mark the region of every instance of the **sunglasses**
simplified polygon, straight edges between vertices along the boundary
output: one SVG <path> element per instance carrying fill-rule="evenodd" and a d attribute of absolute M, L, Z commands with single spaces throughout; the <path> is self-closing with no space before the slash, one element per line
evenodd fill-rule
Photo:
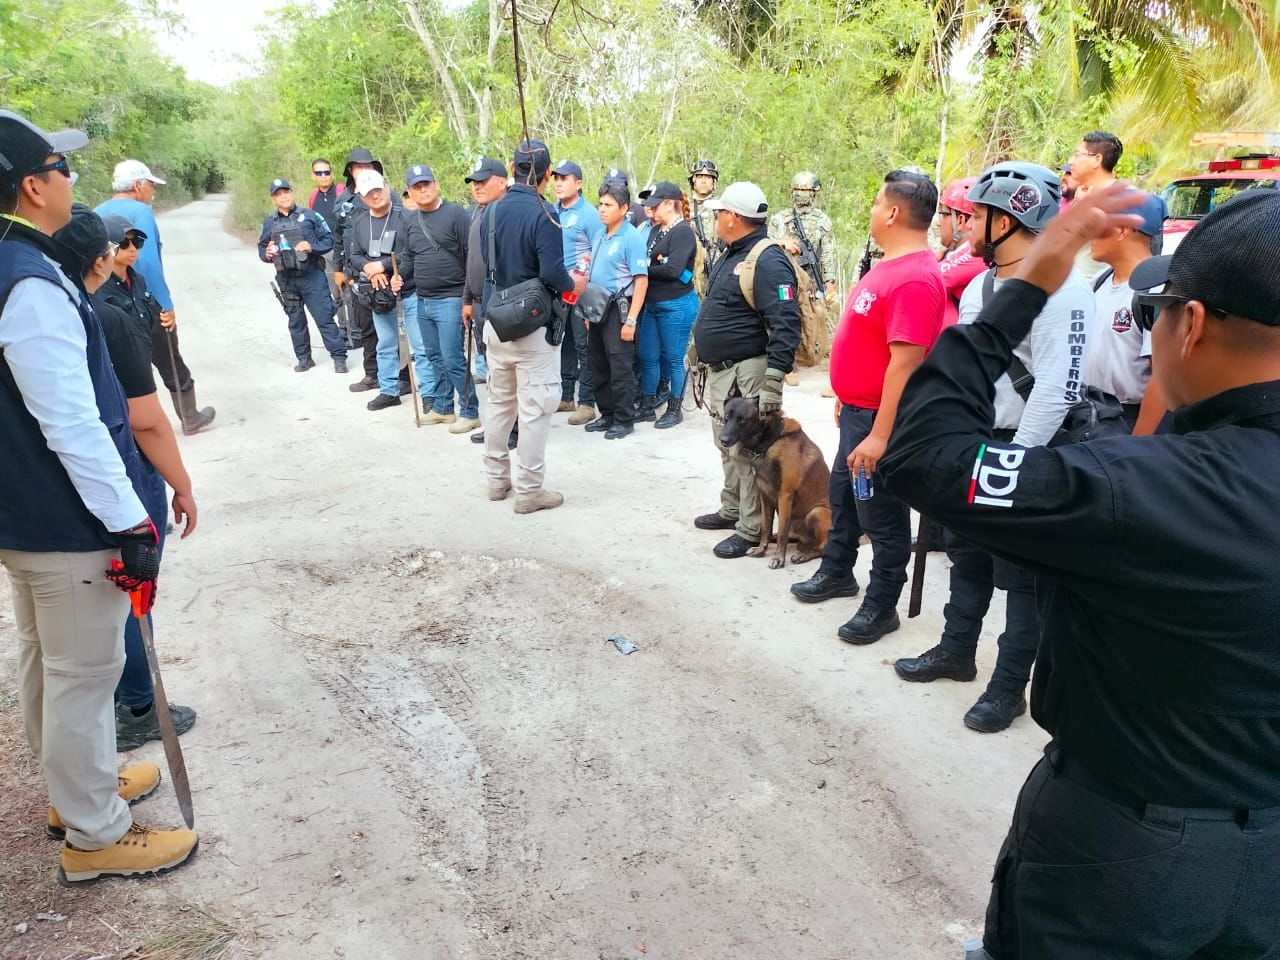
<path fill-rule="evenodd" d="M 1135 320 L 1139 328 L 1145 332 L 1150 332 L 1164 309 L 1171 306 L 1187 304 L 1195 298 L 1172 294 L 1136 293 L 1133 298 Z M 1205 311 L 1224 319 L 1229 315 L 1227 311 L 1205 305 Z"/>
<path fill-rule="evenodd" d="M 118 251 L 120 245 L 113 242 L 109 242 L 105 254 L 102 256 L 114 257 Z"/>
<path fill-rule="evenodd" d="M 143 246 L 146 238 L 136 237 L 131 238 L 126 236 L 118 243 L 118 247 L 122 249 L 127 249 L 131 247 L 140 250 Z"/>
<path fill-rule="evenodd" d="M 321 169 L 319 170 L 313 170 L 313 174 L 318 177 L 332 176 L 332 169 Z"/>
<path fill-rule="evenodd" d="M 27 175 L 36 175 L 48 172 L 55 171 L 68 179 L 73 179 L 73 175 L 69 167 L 68 161 L 65 157 L 61 157 L 57 161 L 39 166 L 31 170 Z"/>

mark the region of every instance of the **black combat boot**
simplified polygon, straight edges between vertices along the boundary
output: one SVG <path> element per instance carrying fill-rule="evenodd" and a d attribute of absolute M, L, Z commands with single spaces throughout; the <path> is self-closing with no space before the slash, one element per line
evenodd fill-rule
<path fill-rule="evenodd" d="M 655 397 L 651 394 L 642 394 L 639 399 L 634 422 L 651 422 L 656 419 L 655 408 Z"/>
<path fill-rule="evenodd" d="M 683 422 L 682 403 L 682 398 L 673 396 L 668 401 L 665 412 L 655 423 L 655 429 L 669 429 Z"/>

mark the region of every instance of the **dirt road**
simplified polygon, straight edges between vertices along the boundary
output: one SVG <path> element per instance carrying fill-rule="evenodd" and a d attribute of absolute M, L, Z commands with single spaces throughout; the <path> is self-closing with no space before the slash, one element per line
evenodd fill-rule
<path fill-rule="evenodd" d="M 717 505 L 719 463 L 701 412 L 677 429 L 608 442 L 556 419 L 549 450 L 548 486 L 566 493 L 564 508 L 523 518 L 485 498 L 477 447 L 440 427 L 414 428 L 408 405 L 373 414 L 317 352 L 318 368 L 295 375 L 285 323 L 254 252 L 220 229 L 225 202 L 214 197 L 160 218 L 183 344 L 203 402 L 218 407 L 215 428 L 181 442 L 201 509 L 198 535 L 169 545 L 155 620 L 170 696 L 199 710 L 199 723 L 184 739 L 202 842 L 198 860 L 165 880 L 109 886 L 145 903 L 174 898 L 201 904 L 245 933 L 239 956 L 466 960 L 670 958 L 960 958 L 959 939 L 979 930 L 992 863 L 1019 785 L 1045 738 L 1026 718 L 1005 735 L 981 737 L 960 724 L 981 684 L 903 685 L 888 665 L 937 641 L 946 586 L 946 558 L 932 554 L 925 614 L 871 648 L 851 649 L 834 635 L 858 601 L 801 606 L 786 589 L 816 569 L 713 557 L 716 535 L 694 530 L 691 517 Z M 829 455 L 837 437 L 815 373 L 787 392 L 787 406 Z M 179 822 L 169 788 L 134 810 L 142 822 Z M 980 652 L 980 680 L 989 674 L 1001 620 L 999 594 Z M 12 622 L 5 599 L 0 657 L 13 661 Z M 626 657 L 605 639 L 621 632 L 640 646 Z M 159 743 L 133 754 L 164 764 Z"/>

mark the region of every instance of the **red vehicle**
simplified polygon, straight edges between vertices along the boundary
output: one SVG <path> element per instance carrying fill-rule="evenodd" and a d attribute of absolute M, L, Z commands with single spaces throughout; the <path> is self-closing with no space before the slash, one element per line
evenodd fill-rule
<path fill-rule="evenodd" d="M 1168 208 L 1168 218 L 1165 223 L 1164 253 L 1171 253 L 1183 236 L 1197 221 L 1223 201 L 1244 190 L 1257 189 L 1275 189 L 1280 182 L 1280 154 L 1247 154 L 1226 160 L 1211 161 L 1205 173 L 1182 177 L 1169 184 L 1162 193 Z"/>

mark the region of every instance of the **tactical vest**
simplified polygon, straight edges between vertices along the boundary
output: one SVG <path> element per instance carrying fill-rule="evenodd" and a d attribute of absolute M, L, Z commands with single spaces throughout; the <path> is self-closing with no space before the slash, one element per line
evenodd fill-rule
<path fill-rule="evenodd" d="M 29 412 L 4 354 L 0 349 L 0 497 L 0 548 L 29 552 L 91 552 L 115 547 L 118 541 L 86 507 L 56 454 L 50 450 L 36 420 Z M 86 359 L 100 417 L 107 428 L 135 489 L 143 485 L 142 461 L 130 431 L 127 402 L 110 361 L 104 337 L 86 297 L 65 276 L 57 265 L 32 243 L 11 237 L 0 244 L 0 313 L 4 308 L 14 287 L 22 280 L 36 278 L 53 284 L 66 296 L 68 307 L 76 311 L 84 327 L 87 341 Z M 46 389 L 56 390 L 58 385 L 48 384 Z M 11 235 L 20 229 L 12 224 Z"/>

